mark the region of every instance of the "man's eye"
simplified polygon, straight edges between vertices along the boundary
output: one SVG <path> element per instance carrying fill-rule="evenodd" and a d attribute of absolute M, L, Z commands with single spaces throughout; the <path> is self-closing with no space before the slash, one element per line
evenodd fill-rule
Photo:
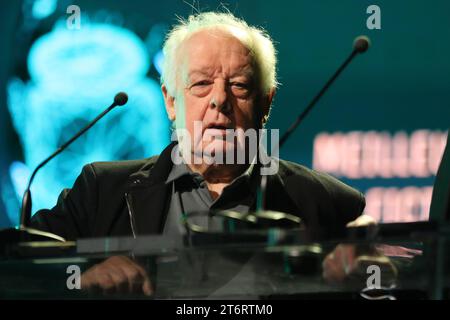
<path fill-rule="evenodd" d="M 243 98 L 247 97 L 250 93 L 250 87 L 248 84 L 239 82 L 233 82 L 235 83 L 231 83 L 231 90 L 232 92 L 236 97 Z"/>
<path fill-rule="evenodd" d="M 248 89 L 248 85 L 244 83 L 232 83 L 232 86 L 239 89 Z"/>
<path fill-rule="evenodd" d="M 201 86 L 206 86 L 212 83 L 208 82 L 210 81 L 203 80 L 205 81 L 200 81 L 193 84 L 192 87 Z"/>
<path fill-rule="evenodd" d="M 203 81 L 198 81 L 192 84 L 189 88 L 190 91 L 193 95 L 198 96 L 204 96 L 208 94 L 212 87 L 212 82 L 208 80 L 201 80 Z"/>

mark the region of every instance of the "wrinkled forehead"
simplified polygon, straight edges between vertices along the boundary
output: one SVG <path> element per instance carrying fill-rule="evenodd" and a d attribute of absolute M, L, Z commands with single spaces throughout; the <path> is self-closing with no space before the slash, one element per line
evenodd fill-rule
<path fill-rule="evenodd" d="M 251 51 L 240 38 L 238 38 L 235 33 L 215 28 L 213 29 L 207 29 L 196 32 L 187 39 L 178 47 L 177 54 L 177 65 L 183 67 L 180 71 L 189 72 L 191 69 L 208 71 L 208 69 L 212 69 L 224 61 L 230 62 L 229 68 L 234 69 L 246 69 L 246 73 L 252 73 L 255 65 L 253 55 Z"/>

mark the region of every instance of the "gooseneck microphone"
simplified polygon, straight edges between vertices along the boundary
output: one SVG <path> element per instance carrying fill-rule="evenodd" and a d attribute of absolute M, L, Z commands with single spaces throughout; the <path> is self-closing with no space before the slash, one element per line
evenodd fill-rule
<path fill-rule="evenodd" d="M 351 53 L 343 63 L 331 77 L 323 87 L 318 93 L 311 101 L 304 110 L 297 118 L 295 122 L 290 126 L 280 139 L 279 148 L 281 148 L 295 130 L 306 117 L 323 95 L 329 88 L 336 79 L 341 73 L 344 70 L 357 54 L 361 54 L 367 51 L 370 46 L 370 39 L 366 36 L 360 36 L 354 39 L 353 45 L 353 49 Z"/>
<path fill-rule="evenodd" d="M 324 94 L 338 77 L 354 58 L 356 55 L 361 54 L 367 51 L 371 44 L 370 39 L 366 36 L 358 36 L 353 43 L 353 49 L 351 53 L 347 58 L 321 89 L 297 118 L 294 122 L 287 130 L 282 136 L 279 143 L 277 147 L 280 149 L 284 145 L 291 135 L 306 117 Z M 257 211 L 266 210 L 266 199 L 267 177 L 266 175 L 261 175 L 261 180 L 260 189 L 257 196 Z"/>
<path fill-rule="evenodd" d="M 102 118 L 113 109 L 118 106 L 122 106 L 126 104 L 128 100 L 127 94 L 123 92 L 120 92 L 115 95 L 113 103 L 93 120 L 89 123 L 82 129 L 78 132 L 70 139 L 62 145 L 53 153 L 39 164 L 34 170 L 29 180 L 26 190 L 23 195 L 21 211 L 20 216 L 20 224 L 19 226 L 20 230 L 26 230 L 30 222 L 31 217 L 32 205 L 32 201 L 30 189 L 33 181 L 38 171 L 59 154 L 62 152 L 77 139 L 92 127 Z"/>

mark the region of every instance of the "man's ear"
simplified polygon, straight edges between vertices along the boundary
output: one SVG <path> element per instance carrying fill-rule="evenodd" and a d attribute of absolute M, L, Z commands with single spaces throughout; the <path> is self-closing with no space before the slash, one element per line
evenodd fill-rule
<path fill-rule="evenodd" d="M 163 84 L 161 87 L 162 93 L 163 93 L 166 111 L 170 120 L 170 121 L 174 121 L 176 117 L 175 106 L 175 98 L 169 95 L 169 94 L 165 85 Z"/>
<path fill-rule="evenodd" d="M 265 97 L 264 95 L 263 106 L 263 119 L 262 117 L 263 125 L 268 121 L 268 120 L 273 99 L 276 93 L 276 89 L 274 88 L 273 87 Z"/>

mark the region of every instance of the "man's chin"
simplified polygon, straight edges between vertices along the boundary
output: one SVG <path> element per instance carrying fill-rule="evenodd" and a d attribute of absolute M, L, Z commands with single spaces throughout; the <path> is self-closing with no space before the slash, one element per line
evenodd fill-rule
<path fill-rule="evenodd" d="M 202 149 L 194 149 L 194 156 L 197 158 L 201 158 L 208 164 L 227 164 L 230 162 L 229 164 L 234 164 L 234 159 L 236 158 L 237 148 L 235 144 L 222 141 L 215 141 L 213 142 L 204 143 Z"/>

